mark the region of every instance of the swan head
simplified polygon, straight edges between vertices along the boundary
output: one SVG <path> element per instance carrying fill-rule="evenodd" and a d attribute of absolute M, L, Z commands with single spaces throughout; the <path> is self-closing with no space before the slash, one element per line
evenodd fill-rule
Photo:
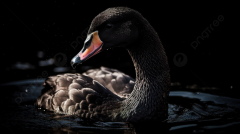
<path fill-rule="evenodd" d="M 74 68 L 91 57 L 101 52 L 110 48 L 117 47 L 126 47 L 132 44 L 137 40 L 138 40 L 138 28 L 137 24 L 138 22 L 136 18 L 140 13 L 132 9 L 125 7 L 116 7 L 112 8 L 109 8 L 97 15 L 92 21 L 90 27 L 88 31 L 86 40 L 84 41 L 84 45 L 80 52 L 74 57 L 72 58 L 71 63 L 72 67 Z"/>

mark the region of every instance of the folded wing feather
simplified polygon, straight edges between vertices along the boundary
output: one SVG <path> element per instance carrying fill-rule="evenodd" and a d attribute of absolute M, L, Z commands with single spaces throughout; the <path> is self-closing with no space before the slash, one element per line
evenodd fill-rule
<path fill-rule="evenodd" d="M 73 74 L 68 73 L 55 76 L 51 76 L 46 79 L 43 85 L 42 94 L 37 100 L 37 106 L 40 108 L 47 109 L 47 110 L 62 114 L 77 114 L 83 118 L 90 118 L 105 119 L 110 116 L 108 115 L 109 111 L 114 110 L 120 107 L 120 102 L 124 99 L 132 92 L 135 82 L 131 77 L 117 70 L 104 67 L 99 68 L 101 69 L 93 69 L 89 70 L 82 75 L 77 73 Z"/>

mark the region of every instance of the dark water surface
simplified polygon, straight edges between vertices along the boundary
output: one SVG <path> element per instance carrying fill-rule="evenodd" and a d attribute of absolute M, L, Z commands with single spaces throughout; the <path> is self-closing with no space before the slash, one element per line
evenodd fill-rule
<path fill-rule="evenodd" d="M 17 81 L 0 85 L 0 89 L 2 94 L 1 101 L 1 113 L 0 115 L 2 131 L 14 134 L 21 133 L 48 133 L 52 134 L 75 133 L 97 133 L 132 134 L 135 132 L 134 128 L 131 124 L 124 122 L 97 122 L 93 124 L 85 124 L 79 119 L 73 116 L 57 115 L 52 112 L 44 111 L 35 107 L 34 103 L 40 94 L 42 87 L 43 79 L 41 80 L 30 79 L 30 80 Z M 158 133 L 163 133 L 163 128 L 167 129 L 167 133 L 240 133 L 240 100 L 238 99 L 227 97 L 206 93 L 194 90 L 194 92 L 172 89 L 170 93 L 169 108 L 169 118 L 164 123 L 166 126 L 156 123 L 155 132 Z M 141 126 L 141 127 L 148 131 L 148 127 Z"/>

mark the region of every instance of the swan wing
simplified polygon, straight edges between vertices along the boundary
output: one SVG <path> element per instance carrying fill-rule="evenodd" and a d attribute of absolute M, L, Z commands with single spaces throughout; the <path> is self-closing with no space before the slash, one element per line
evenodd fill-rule
<path fill-rule="evenodd" d="M 40 97 L 38 98 L 36 103 L 38 107 L 61 114 L 78 115 L 83 119 L 93 119 L 102 120 L 110 117 L 108 113 L 113 113 L 110 111 L 120 107 L 120 103 L 123 99 L 110 91 L 109 89 L 105 87 L 97 81 L 92 79 L 92 78 L 84 75 L 78 74 L 72 74 L 68 73 L 66 74 L 62 74 L 55 76 L 51 76 L 46 79 L 43 85 L 42 93 Z"/>
<path fill-rule="evenodd" d="M 98 69 L 91 69 L 87 71 L 84 73 L 82 74 L 88 76 L 102 84 L 103 86 L 107 88 L 113 93 L 121 97 L 127 98 L 131 93 L 133 89 L 135 84 L 135 80 L 131 77 L 118 70 L 105 67 L 102 67 Z"/>

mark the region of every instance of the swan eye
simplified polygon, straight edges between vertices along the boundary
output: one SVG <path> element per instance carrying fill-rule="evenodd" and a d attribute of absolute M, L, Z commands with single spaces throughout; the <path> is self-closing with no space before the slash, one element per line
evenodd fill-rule
<path fill-rule="evenodd" d="M 112 26 L 112 24 L 108 24 L 107 23 L 106 28 L 111 28 Z"/>

